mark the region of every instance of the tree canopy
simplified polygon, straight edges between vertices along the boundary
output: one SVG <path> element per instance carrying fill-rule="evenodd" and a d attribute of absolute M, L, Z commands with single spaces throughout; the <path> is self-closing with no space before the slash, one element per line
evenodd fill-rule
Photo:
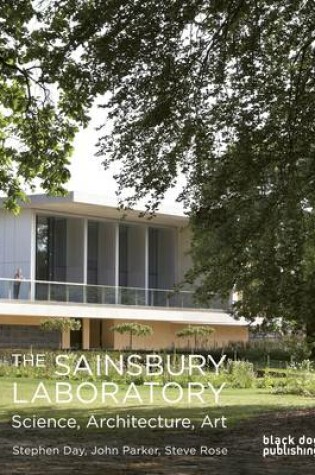
<path fill-rule="evenodd" d="M 212 335 L 215 331 L 213 328 L 204 326 L 190 326 L 186 327 L 185 327 L 180 330 L 176 332 L 176 336 L 180 338 L 184 338 L 188 337 L 188 344 L 189 342 L 190 337 L 194 337 L 194 345 L 195 351 L 197 348 L 198 338 L 206 340 L 208 339 L 210 335 Z"/>
<path fill-rule="evenodd" d="M 173 0 L 110 1 L 100 0 L 50 0 L 40 20 L 43 26 L 31 34 L 36 46 L 29 49 L 42 60 L 41 79 L 60 86 L 59 109 L 64 116 L 79 122 L 94 98 L 107 94 L 103 107 L 108 109 L 114 127 L 110 134 L 100 128 L 99 154 L 103 156 L 105 165 L 118 160 L 123 166 L 118 180 L 125 203 L 133 205 L 137 199 L 147 197 L 148 210 L 155 210 L 169 187 L 173 186 L 180 172 L 186 176 L 187 183 L 181 197 L 189 210 L 194 234 L 192 252 L 195 264 L 189 276 L 191 281 L 199 277 L 199 299 L 208 300 L 218 293 L 225 297 L 232 287 L 243 296 L 235 306 L 235 312 L 250 318 L 260 315 L 314 322 L 315 278 L 314 184 L 315 172 L 315 68 L 314 55 L 315 33 L 315 9 L 311 0 L 243 0 L 239 1 Z M 25 94 L 26 88 L 22 75 L 19 83 Z M 19 40 L 24 46 L 24 33 Z"/>
<path fill-rule="evenodd" d="M 61 95 L 53 81 L 52 75 L 46 75 L 43 70 L 44 46 L 39 33 L 41 18 L 40 9 L 35 9 L 35 2 L 28 0 L 15 0 L 11 2 L 1 2 L 0 9 L 0 188 L 6 199 L 6 206 L 13 211 L 18 211 L 18 201 L 25 198 L 25 193 L 32 190 L 38 182 L 46 192 L 54 194 L 63 192 L 63 186 L 69 178 L 68 168 L 73 139 L 79 122 L 74 120 L 63 105 Z"/>
<path fill-rule="evenodd" d="M 122 335 L 126 333 L 129 335 L 129 349 L 133 349 L 133 338 L 134 336 L 139 337 L 143 337 L 150 336 L 153 334 L 153 330 L 151 326 L 139 323 L 131 322 L 126 322 L 124 323 L 116 324 L 110 328 L 111 331 L 116 332 Z"/>

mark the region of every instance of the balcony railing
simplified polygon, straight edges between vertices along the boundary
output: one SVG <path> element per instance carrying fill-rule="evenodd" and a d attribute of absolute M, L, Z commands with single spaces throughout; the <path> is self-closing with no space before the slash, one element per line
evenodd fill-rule
<path fill-rule="evenodd" d="M 97 285 L 89 285 L 78 283 L 57 282 L 37 280 L 37 281 L 25 279 L 21 280 L 0 278 L 0 300 L 24 301 L 37 302 L 52 302 L 77 303 L 97 305 L 120 305 L 162 307 L 203 309 L 208 308 L 226 310 L 229 306 L 229 302 L 218 299 L 214 299 L 207 305 L 200 305 L 194 301 L 194 293 L 190 291 L 180 291 L 156 289 L 147 289 L 135 287 L 125 287 Z"/>

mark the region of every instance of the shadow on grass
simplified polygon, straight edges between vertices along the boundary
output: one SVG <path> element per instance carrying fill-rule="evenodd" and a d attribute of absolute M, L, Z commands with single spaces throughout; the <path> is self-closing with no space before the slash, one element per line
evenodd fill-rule
<path fill-rule="evenodd" d="M 295 475 L 302 473 L 306 475 L 314 473 L 314 456 L 295 457 L 291 456 L 271 457 L 263 457 L 263 436 L 286 437 L 290 435 L 297 441 L 303 435 L 314 437 L 315 431 L 315 409 L 283 409 L 276 412 L 274 407 L 262 404 L 249 406 L 239 405 L 220 407 L 180 408 L 152 406 L 120 408 L 79 409 L 57 410 L 53 407 L 20 410 L 15 412 L 23 417 L 31 416 L 76 418 L 82 430 L 60 430 L 54 429 L 14 430 L 8 421 L 1 423 L 0 441 L 2 448 L 0 454 L 1 474 L 5 475 L 24 474 L 22 475 L 81 473 L 95 475 L 101 474 L 118 475 L 122 474 L 179 475 L 185 474 L 256 475 L 276 474 Z M 130 415 L 140 418 L 160 417 L 169 419 L 189 417 L 195 426 L 195 430 L 173 429 L 127 429 L 121 428 L 85 429 L 86 423 L 92 414 L 97 419 L 116 416 L 126 418 Z M 56 447 L 60 449 L 59 456 L 47 456 L 29 457 L 12 455 L 12 445 L 27 447 Z M 223 416 L 227 418 L 228 428 L 201 428 L 202 422 L 207 415 L 212 421 Z M 132 455 L 124 453 L 124 448 L 129 446 L 140 448 L 156 448 L 161 451 L 153 456 L 139 453 Z M 62 453 L 64 445 L 87 449 L 86 455 L 79 457 L 74 454 L 66 456 Z M 226 448 L 227 456 L 217 456 L 200 454 L 201 447 L 207 447 L 211 449 Z M 109 453 L 102 456 L 92 456 L 95 447 L 118 448 L 118 454 Z M 186 452 L 167 454 L 165 447 L 180 449 L 196 448 L 195 456 Z M 8 420 L 13 415 L 7 412 Z"/>
<path fill-rule="evenodd" d="M 180 433 L 197 432 L 201 434 L 206 434 L 223 431 L 224 432 L 237 426 L 240 422 L 259 415 L 265 414 L 265 415 L 277 412 L 287 412 L 289 408 L 279 408 L 269 405 L 243 405 L 185 407 L 181 407 L 152 405 L 119 407 L 100 407 L 92 408 L 85 406 L 78 408 L 58 408 L 55 406 L 29 407 L 13 410 L 5 411 L 3 406 L 0 406 L 0 410 L 2 414 L 1 419 L 5 418 L 7 424 L 1 425 L 10 428 L 9 420 L 12 421 L 12 416 L 18 414 L 21 418 L 34 416 L 48 418 L 72 418 L 76 419 L 81 428 L 81 432 L 100 432 L 108 434 L 113 433 L 118 434 L 123 437 L 126 432 L 134 430 L 130 425 L 124 423 L 122 420 L 126 420 L 143 418 L 146 420 L 160 417 L 162 420 L 163 427 L 159 428 L 138 428 L 137 430 L 146 434 L 146 438 L 150 436 L 153 431 L 155 437 L 157 432 Z M 181 427 L 180 420 L 177 427 L 165 427 L 164 420 L 170 421 L 177 419 L 181 420 L 188 417 L 195 429 L 185 429 Z M 119 415 L 119 427 L 111 428 L 106 425 L 106 421 L 102 423 L 101 419 L 113 418 Z M 93 415 L 98 426 L 97 428 L 93 422 L 86 428 L 88 422 Z M 44 429 L 25 429 L 25 432 L 31 431 L 34 432 L 40 430 L 41 434 Z M 214 419 L 220 419 L 216 423 Z M 59 432 L 58 427 L 55 431 Z M 222 418 L 225 418 L 224 423 Z"/>
<path fill-rule="evenodd" d="M 0 475 L 36 475 L 51 474 L 118 475 L 122 474 L 133 475 L 148 474 L 152 475 L 215 474 L 266 475 L 271 474 L 296 475 L 300 473 L 306 475 L 314 473 L 314 457 L 263 457 L 263 435 L 273 435 L 279 437 L 291 436 L 298 437 L 304 434 L 310 436 L 315 435 L 315 408 L 297 408 L 301 406 L 311 406 L 315 404 L 312 400 L 289 395 L 284 396 L 270 395 L 263 389 L 243 390 L 226 390 L 222 406 L 163 406 L 161 400 L 159 405 L 96 407 L 92 408 L 88 405 L 72 408 L 40 405 L 25 407 L 16 406 L 13 410 L 12 397 L 12 379 L 1 380 L 2 402 L 0 409 Z M 190 418 L 195 428 L 185 430 L 181 428 L 129 429 L 122 427 L 111 429 L 105 427 L 101 429 L 85 428 L 91 414 L 98 420 L 108 417 L 114 417 L 117 413 L 122 418 L 134 417 L 147 419 L 159 416 L 163 419 Z M 10 420 L 13 414 L 18 414 L 22 417 L 76 418 L 81 430 L 39 429 L 13 429 Z M 50 447 L 59 449 L 58 455 L 44 455 L 32 456 L 13 455 L 13 446 L 28 448 Z M 209 426 L 201 428 L 203 420 L 208 416 L 212 422 L 223 417 L 227 418 L 227 429 L 222 428 L 222 422 L 216 429 Z M 20 383 L 21 395 L 29 400 L 35 380 L 25 380 Z M 125 447 L 159 449 L 155 455 L 138 452 L 132 454 L 123 452 Z M 207 447 L 211 449 L 226 449 L 227 455 L 215 456 L 201 453 L 200 447 Z M 62 452 L 65 446 L 87 450 L 81 457 L 73 453 L 66 455 Z M 105 455 L 91 455 L 95 447 L 109 447 L 109 452 Z M 197 450 L 194 455 L 187 452 L 189 448 Z M 172 447 L 171 454 L 167 453 L 165 447 Z M 48 387 L 53 387 L 53 382 L 47 382 Z M 111 452 L 112 447 L 117 449 L 116 453 Z"/>

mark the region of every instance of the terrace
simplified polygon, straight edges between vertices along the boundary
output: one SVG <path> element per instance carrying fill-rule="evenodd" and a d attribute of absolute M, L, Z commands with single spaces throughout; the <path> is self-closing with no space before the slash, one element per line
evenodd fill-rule
<path fill-rule="evenodd" d="M 92 285 L 77 283 L 45 281 L 24 279 L 22 280 L 0 278 L 0 299 L 5 301 L 40 303 L 70 303 L 89 305 L 109 305 L 153 307 L 159 307 L 183 309 L 205 309 L 228 310 L 229 304 L 228 300 L 224 301 L 217 298 L 212 300 L 208 305 L 201 305 L 194 301 L 194 293 L 191 291 L 179 291 L 159 289 L 149 289 L 134 287 L 129 287 L 98 285 Z"/>

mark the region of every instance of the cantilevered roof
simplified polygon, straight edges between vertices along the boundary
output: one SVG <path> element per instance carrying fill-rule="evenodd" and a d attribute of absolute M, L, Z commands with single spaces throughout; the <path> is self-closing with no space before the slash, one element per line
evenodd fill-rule
<path fill-rule="evenodd" d="M 27 203 L 22 203 L 20 207 L 39 210 L 44 212 L 69 214 L 81 216 L 87 216 L 93 218 L 120 219 L 129 222 L 142 222 L 150 220 L 154 223 L 177 226 L 185 226 L 188 222 L 188 218 L 174 209 L 170 208 L 169 214 L 162 213 L 158 213 L 153 218 L 140 216 L 142 209 L 128 210 L 120 210 L 114 202 L 107 200 L 104 196 L 98 195 L 91 195 L 86 193 L 71 191 L 65 196 L 54 197 L 43 194 L 39 194 L 29 195 L 29 199 Z M 3 198 L 0 203 L 3 204 Z"/>

